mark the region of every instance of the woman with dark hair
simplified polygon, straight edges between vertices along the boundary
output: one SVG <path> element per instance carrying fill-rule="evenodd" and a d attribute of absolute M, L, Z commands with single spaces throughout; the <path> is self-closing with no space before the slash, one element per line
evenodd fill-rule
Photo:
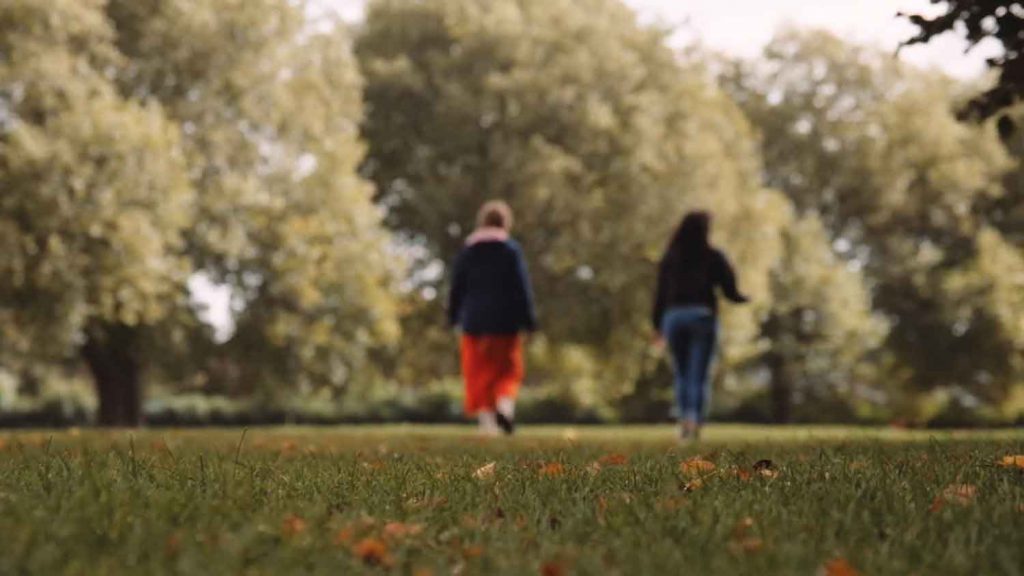
<path fill-rule="evenodd" d="M 485 204 L 479 211 L 476 229 L 468 238 L 454 265 L 449 303 L 449 320 L 452 326 L 461 327 L 461 361 L 466 393 L 465 408 L 467 414 L 477 416 L 482 433 L 491 435 L 501 430 L 508 434 L 513 434 L 515 401 L 524 373 L 522 332 L 534 331 L 536 324 L 531 289 L 522 252 L 509 233 L 512 225 L 512 211 L 504 201 L 493 201 Z"/>
<path fill-rule="evenodd" d="M 675 376 L 675 393 L 682 440 L 698 439 L 709 401 L 708 373 L 717 338 L 717 304 L 716 289 L 720 289 L 726 298 L 739 304 L 749 300 L 737 290 L 735 274 L 729 262 L 723 253 L 710 245 L 709 240 L 711 218 L 709 213 L 695 210 L 684 217 L 661 260 L 652 319 L 659 343 L 667 342 L 674 362 Z"/>

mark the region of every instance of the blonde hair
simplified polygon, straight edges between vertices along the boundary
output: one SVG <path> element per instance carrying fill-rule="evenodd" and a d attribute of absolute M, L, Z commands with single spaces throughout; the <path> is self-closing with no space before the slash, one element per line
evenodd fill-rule
<path fill-rule="evenodd" d="M 511 208 L 505 201 L 499 200 L 493 200 L 485 203 L 479 210 L 477 214 L 477 227 L 489 227 L 500 228 L 510 232 L 513 222 L 513 214 Z"/>

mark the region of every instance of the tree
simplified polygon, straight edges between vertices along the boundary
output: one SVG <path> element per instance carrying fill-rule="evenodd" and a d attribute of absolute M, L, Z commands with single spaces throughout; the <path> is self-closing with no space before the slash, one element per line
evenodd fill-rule
<path fill-rule="evenodd" d="M 936 37 L 949 32 L 963 32 L 968 42 L 968 51 L 983 41 L 993 39 L 1002 45 L 1003 53 L 988 60 L 989 67 L 999 72 L 998 79 L 995 85 L 969 101 L 960 111 L 963 118 L 987 119 L 1019 102 L 1024 91 L 1024 9 L 1019 3 L 1005 0 L 933 0 L 933 4 L 945 4 L 945 13 L 932 17 L 915 14 L 900 14 L 918 28 L 918 34 L 904 42 L 903 46 L 927 43 Z M 1005 116 L 999 121 L 1003 132 L 1010 131 L 1015 124 L 1010 116 Z"/>
<path fill-rule="evenodd" d="M 346 31 L 339 24 L 311 27 L 300 3 L 171 0 L 60 2 L 47 9 L 19 0 L 0 3 L 1 118 L 3 122 L 0 174 L 4 190 L 0 229 L 15 251 L 4 255 L 0 322 L 6 340 L 39 350 L 47 343 L 56 356 L 78 345 L 99 386 L 102 424 L 138 424 L 141 368 L 179 363 L 173 347 L 202 351 L 240 367 L 234 386 L 273 394 L 272 385 L 341 391 L 367 373 L 368 353 L 396 337 L 394 286 L 399 259 L 392 255 L 371 185 L 356 173 L 365 151 L 358 139 L 362 86 Z M 232 340 L 219 346 L 200 329 L 186 283 L 199 272 L 232 288 L 238 328 Z"/>
<path fill-rule="evenodd" d="M 0 347 L 10 363 L 30 356 L 54 358 L 76 347 L 95 379 L 100 400 L 99 421 L 104 424 L 137 424 L 140 420 L 138 328 L 161 320 L 183 292 L 189 266 L 181 256 L 183 233 L 191 219 L 192 195 L 178 132 L 158 107 L 141 105 L 122 98 L 107 75 L 125 64 L 113 45 L 114 33 L 103 16 L 101 1 L 60 0 L 44 6 L 29 0 L 5 0 L 0 6 L 0 146 L 0 237 L 5 248 L 0 257 Z"/>
<path fill-rule="evenodd" d="M 848 45 L 826 32 L 789 32 L 779 36 L 766 51 L 766 61 L 726 75 L 725 82 L 762 131 L 768 179 L 792 198 L 800 211 L 821 213 L 831 241 L 845 260 L 863 268 L 877 310 L 891 320 L 892 328 L 885 344 L 897 356 L 897 367 L 886 378 L 913 391 L 958 386 L 986 399 L 998 399 L 1020 375 L 998 357 L 1017 348 L 1004 332 L 986 329 L 985 323 L 957 323 L 953 311 L 964 305 L 943 288 L 950 277 L 960 274 L 982 248 L 979 242 L 989 216 L 986 207 L 1006 193 L 1001 182 L 1009 163 L 993 127 L 960 124 L 953 113 L 959 88 L 948 79 L 898 65 L 887 55 Z M 979 317 L 991 317 L 997 309 L 979 299 L 972 304 Z M 981 282 L 999 281 L 992 275 Z"/>
<path fill-rule="evenodd" d="M 812 213 L 794 220 L 785 230 L 783 255 L 772 274 L 772 306 L 763 322 L 762 335 L 771 343 L 757 360 L 769 373 L 772 410 L 776 421 L 784 423 L 792 421 L 794 405 L 801 404 L 813 410 L 825 403 L 840 403 L 852 407 L 879 386 L 867 364 L 883 341 L 888 328 L 884 320 L 872 308 L 871 296 L 861 271 L 839 257 L 831 248 L 827 231 L 817 217 Z"/>
<path fill-rule="evenodd" d="M 737 258 L 745 284 L 755 296 L 767 292 L 768 271 L 779 247 L 778 226 L 786 210 L 786 200 L 758 185 L 759 164 L 747 122 L 698 65 L 684 65 L 666 45 L 664 31 L 638 26 L 634 14 L 615 0 L 505 0 L 483 3 L 472 0 L 384 0 L 371 3 L 356 49 L 367 79 L 368 114 L 363 128 L 371 149 L 365 171 L 378 185 L 378 201 L 388 209 L 388 223 L 410 244 L 425 250 L 422 272 L 414 276 L 435 295 L 444 285 L 439 263 L 449 262 L 462 243 L 476 208 L 486 199 L 500 197 L 510 200 L 538 294 L 543 335 L 556 347 L 584 346 L 600 369 L 610 398 L 627 391 L 635 380 L 650 329 L 647 323 L 655 262 L 684 210 L 704 204 L 715 209 L 717 238 Z M 749 353 L 757 337 L 756 307 L 728 316 L 737 355 Z"/>

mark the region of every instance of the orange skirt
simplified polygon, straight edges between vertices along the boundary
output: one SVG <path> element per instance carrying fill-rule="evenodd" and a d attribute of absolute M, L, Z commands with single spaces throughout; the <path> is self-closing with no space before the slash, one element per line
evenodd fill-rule
<path fill-rule="evenodd" d="M 465 410 L 467 414 L 472 415 L 482 410 L 494 411 L 497 399 L 505 397 L 515 398 L 524 375 L 523 341 L 520 335 L 464 335 L 461 340 L 461 362 L 466 391 L 465 402 Z"/>

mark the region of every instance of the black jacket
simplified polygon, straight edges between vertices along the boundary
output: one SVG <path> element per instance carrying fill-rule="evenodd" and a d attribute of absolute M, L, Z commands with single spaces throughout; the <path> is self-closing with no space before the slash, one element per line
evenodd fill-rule
<path fill-rule="evenodd" d="M 747 298 L 738 291 L 735 275 L 731 265 L 722 252 L 712 248 L 701 262 L 689 264 L 675 264 L 664 258 L 660 265 L 652 321 L 656 331 L 660 331 L 662 319 L 666 311 L 672 307 L 693 305 L 704 306 L 717 313 L 716 287 L 720 288 L 725 297 L 734 302 L 741 303 L 747 302 Z"/>
<path fill-rule="evenodd" d="M 448 311 L 450 325 L 461 326 L 463 332 L 473 335 L 504 335 L 536 330 L 536 321 L 531 288 L 524 259 L 518 244 L 511 240 L 478 242 L 465 247 L 456 259 L 453 272 Z"/>

